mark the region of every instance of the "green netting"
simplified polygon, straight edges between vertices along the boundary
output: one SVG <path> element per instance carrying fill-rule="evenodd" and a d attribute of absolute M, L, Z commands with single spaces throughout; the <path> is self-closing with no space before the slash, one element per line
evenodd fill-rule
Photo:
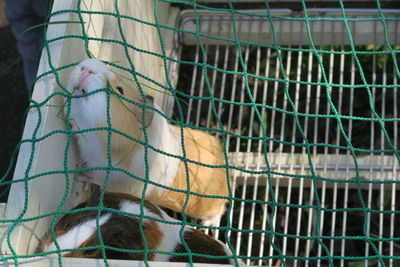
<path fill-rule="evenodd" d="M 123 252 L 142 253 L 147 266 L 149 253 L 180 254 L 149 249 L 141 226 L 140 232 L 144 241 L 144 250 L 123 250 L 105 246 L 99 228 L 96 229 L 101 246 L 62 251 L 56 242 L 57 252 L 20 254 L 11 242 L 11 235 L 20 223 L 51 218 L 51 235 L 55 239 L 54 226 L 63 215 L 88 210 L 97 210 L 97 226 L 102 212 L 107 211 L 129 214 L 104 207 L 103 200 L 105 189 L 101 190 L 98 207 L 70 211 L 65 208 L 71 196 L 70 182 L 76 174 L 96 169 L 106 171 L 105 188 L 111 171 L 119 171 L 144 182 L 139 220 L 141 225 L 144 219 L 161 220 L 144 216 L 143 201 L 148 185 L 154 184 L 149 178 L 148 150 L 152 150 L 181 160 L 185 166 L 187 182 L 186 198 L 181 214 L 177 215 L 184 225 L 213 230 L 216 236 L 228 245 L 237 266 L 242 259 L 246 264 L 288 266 L 295 264 L 360 266 L 369 265 L 395 266 L 400 264 L 400 233 L 397 226 L 400 222 L 397 186 L 399 175 L 400 152 L 398 148 L 399 97 L 397 81 L 400 77 L 398 62 L 400 48 L 398 39 L 400 15 L 397 11 L 387 12 L 377 0 L 373 11 L 364 16 L 353 15 L 342 1 L 331 2 L 330 8 L 336 8 L 336 16 L 313 10 L 315 3 L 299 2 L 299 11 L 291 13 L 271 8 L 269 0 L 257 5 L 258 12 L 242 9 L 240 4 L 230 1 L 220 4 L 191 1 L 153 1 L 154 22 L 127 15 L 122 8 L 124 1 L 108 1 L 112 11 L 91 10 L 89 0 L 76 0 L 71 9 L 54 11 L 48 15 L 49 20 L 61 14 L 76 14 L 77 21 L 70 22 L 82 28 L 80 35 L 66 34 L 60 37 L 45 40 L 43 47 L 50 68 L 38 76 L 36 81 L 54 75 L 56 85 L 60 88 L 38 102 L 31 98 L 29 111 L 37 114 L 32 132 L 19 143 L 11 160 L 9 172 L 15 163 L 18 150 L 23 145 L 30 146 L 30 154 L 23 161 L 24 175 L 5 182 L 8 172 L 2 178 L 0 186 L 6 188 L 22 184 L 24 192 L 23 207 L 16 218 L 3 218 L 0 222 L 6 224 L 3 247 L 12 253 L 0 256 L 0 260 L 19 263 L 34 256 L 57 255 L 59 265 L 63 264 L 62 252 L 101 248 L 103 261 L 107 266 L 106 249 Z M 206 227 L 184 214 L 190 197 L 199 194 L 191 192 L 188 177 L 188 163 L 205 164 L 186 159 L 185 145 L 182 141 L 182 157 L 149 147 L 147 130 L 143 132 L 143 142 L 111 127 L 110 96 L 115 93 L 107 86 L 80 97 L 86 97 L 101 92 L 107 92 L 107 127 L 73 131 L 69 122 L 62 128 L 43 133 L 39 130 L 45 122 L 43 107 L 50 107 L 63 121 L 70 116 L 72 95 L 68 91 L 62 77 L 63 71 L 72 69 L 78 62 L 53 66 L 49 45 L 59 40 L 81 40 L 86 46 L 86 57 L 93 57 L 89 43 L 100 41 L 123 49 L 128 68 L 116 62 L 108 62 L 109 66 L 129 74 L 141 94 L 163 89 L 166 97 L 172 97 L 174 104 L 172 115 L 122 97 L 126 101 L 157 112 L 171 123 L 179 126 L 182 139 L 184 127 L 207 131 L 219 138 L 224 149 L 224 166 L 207 166 L 227 169 L 228 196 L 229 204 L 219 227 Z M 112 164 L 110 146 L 107 150 L 108 166 L 71 169 L 70 157 L 73 135 L 107 130 L 107 145 L 115 135 L 122 135 L 144 146 L 146 177 L 138 177 Z M 29 195 L 29 183 L 50 175 L 62 175 L 65 189 L 54 212 L 32 216 L 28 211 Z M 58 135 L 65 136 L 66 146 L 52 151 L 63 155 L 63 168 L 52 168 L 32 174 L 33 162 L 39 146 Z M 161 51 L 156 52 L 138 47 L 126 39 L 124 27 L 127 21 L 155 29 Z M 84 19 L 91 15 L 113 17 L 121 40 L 113 40 L 89 34 L 86 27 L 90 22 Z M 165 82 L 158 81 L 136 70 L 141 63 L 132 60 L 132 53 L 149 55 L 162 59 Z M 183 22 L 171 26 L 160 23 L 165 4 L 171 4 L 191 14 L 192 29 Z M 197 254 L 191 252 L 183 237 L 183 226 L 180 235 L 190 265 Z M 359 40 L 363 27 L 371 28 L 370 39 L 366 44 Z M 178 82 L 170 78 L 173 64 L 180 64 Z M 62 97 L 67 113 L 62 115 L 63 106 L 53 107 L 53 100 Z M 181 54 L 177 59 L 166 51 L 172 46 L 167 42 L 174 42 L 174 48 Z M 173 33 L 175 40 L 164 39 L 164 32 Z M 199 195 L 203 197 L 222 198 L 218 196 Z M 168 190 L 181 191 L 155 184 Z"/>

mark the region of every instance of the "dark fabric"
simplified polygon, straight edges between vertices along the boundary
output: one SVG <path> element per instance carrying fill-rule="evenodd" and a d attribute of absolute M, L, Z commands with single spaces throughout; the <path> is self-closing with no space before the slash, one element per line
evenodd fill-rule
<path fill-rule="evenodd" d="M 23 60 L 25 79 L 26 85 L 28 89 L 31 89 L 37 73 L 38 63 L 40 55 L 40 48 L 43 41 L 43 27 L 37 28 L 27 31 L 26 30 L 33 26 L 44 23 L 46 18 L 47 8 L 47 0 L 6 0 L 5 15 L 11 26 L 14 35 L 17 40 L 17 44 L 18 50 L 21 55 Z"/>

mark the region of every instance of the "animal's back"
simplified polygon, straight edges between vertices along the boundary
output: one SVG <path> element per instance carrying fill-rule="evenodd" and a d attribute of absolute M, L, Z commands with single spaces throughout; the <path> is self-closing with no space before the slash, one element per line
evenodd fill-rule
<path fill-rule="evenodd" d="M 60 249 L 63 257 L 87 258 L 103 258 L 103 251 L 99 248 L 92 249 L 88 247 L 100 247 L 101 243 L 96 232 L 101 232 L 102 242 L 105 246 L 104 251 L 107 259 L 144 260 L 144 247 L 142 232 L 147 240 L 147 249 L 151 250 L 147 255 L 148 261 L 160 261 L 185 262 L 189 260 L 185 255 L 186 249 L 182 244 L 180 232 L 183 226 L 183 236 L 192 253 L 198 254 L 192 256 L 193 262 L 206 263 L 221 263 L 230 264 L 234 262 L 229 258 L 233 255 L 224 244 L 200 231 L 186 225 L 181 222 L 170 217 L 158 207 L 147 201 L 141 205 L 141 200 L 125 194 L 113 193 L 104 193 L 103 204 L 108 210 L 103 210 L 97 223 L 98 210 L 94 209 L 82 209 L 89 207 L 98 207 L 100 190 L 98 187 L 91 199 L 75 207 L 73 212 L 65 215 L 55 224 L 54 234 Z M 36 253 L 53 252 L 57 251 L 50 229 L 38 246 Z M 142 209 L 145 218 L 140 222 L 139 217 Z M 167 221 L 167 223 L 158 222 L 152 219 Z M 155 253 L 151 251 L 164 251 L 167 253 Z M 109 209 L 117 210 L 124 213 L 113 212 Z M 171 252 L 182 254 L 171 255 Z M 125 250 L 135 250 L 136 252 L 130 252 Z M 141 224 L 143 232 L 139 231 Z M 215 256 L 210 258 L 206 255 Z"/>
<path fill-rule="evenodd" d="M 185 214 L 199 218 L 206 219 L 210 217 L 219 216 L 223 214 L 225 210 L 226 199 L 214 198 L 211 196 L 227 196 L 228 194 L 226 171 L 224 167 L 208 167 L 193 163 L 188 162 L 188 167 L 190 187 L 190 191 L 206 195 L 211 197 L 200 197 L 193 195 L 189 195 L 189 201 Z M 184 140 L 186 156 L 189 160 L 203 164 L 213 166 L 224 166 L 224 161 L 222 149 L 218 139 L 204 132 L 188 128 L 184 128 Z M 161 199 L 161 205 L 174 210 L 180 210 L 185 202 L 186 194 L 170 190 L 166 190 Z M 185 163 L 181 161 L 178 171 L 177 177 L 171 187 L 182 190 L 187 190 L 186 173 Z M 152 199 L 155 202 L 159 202 L 160 200 Z M 178 131 L 178 127 L 174 126 Z"/>

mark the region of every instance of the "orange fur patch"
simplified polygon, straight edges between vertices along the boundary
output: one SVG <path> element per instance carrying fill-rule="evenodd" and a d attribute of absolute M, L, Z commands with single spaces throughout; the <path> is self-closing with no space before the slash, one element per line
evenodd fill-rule
<path fill-rule="evenodd" d="M 111 127 L 143 142 L 143 139 L 140 120 L 142 116 L 142 110 L 139 106 L 124 100 L 117 95 L 111 94 L 110 98 Z M 114 162 L 118 162 L 118 166 L 123 168 L 128 169 L 137 150 L 137 146 L 141 146 L 140 144 L 117 133 L 112 133 L 111 141 L 112 145 L 110 146 L 112 158 Z M 119 94 L 119 91 L 115 89 L 118 86 L 123 88 L 125 97 L 135 102 L 142 103 L 143 101 L 141 96 L 134 86 L 126 81 L 117 76 L 116 78 L 110 81 L 111 86 L 113 91 Z M 99 131 L 98 133 L 103 143 L 107 145 L 107 131 Z M 107 150 L 107 146 L 104 146 L 104 153 L 106 156 Z M 106 126 L 107 122 L 100 126 Z"/>
<path fill-rule="evenodd" d="M 204 132 L 185 128 L 184 131 L 184 141 L 187 158 L 194 161 L 209 165 L 224 165 L 222 149 L 218 139 Z M 203 166 L 193 163 L 188 163 L 188 167 L 190 187 L 189 191 L 211 196 L 228 196 L 228 191 L 226 177 L 226 172 L 225 168 L 212 168 Z M 186 211 L 187 215 L 203 219 L 218 214 L 223 214 L 227 200 L 224 199 L 201 197 L 190 195 L 189 202 Z M 176 211 L 180 212 L 185 201 L 186 194 L 169 190 L 165 190 L 163 195 L 160 197 L 148 199 L 156 204 L 169 208 Z M 171 187 L 176 189 L 187 190 L 185 164 L 181 162 L 179 168 L 178 173 Z"/>

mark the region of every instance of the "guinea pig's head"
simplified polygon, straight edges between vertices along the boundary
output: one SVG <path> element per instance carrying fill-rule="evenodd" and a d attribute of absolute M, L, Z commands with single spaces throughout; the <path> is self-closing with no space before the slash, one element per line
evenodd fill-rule
<path fill-rule="evenodd" d="M 86 59 L 74 68 L 70 75 L 68 89 L 74 97 L 71 111 L 72 117 L 81 129 L 87 128 L 104 127 L 110 126 L 115 129 L 137 139 L 142 139 L 142 132 L 144 127 L 148 127 L 152 122 L 154 112 L 147 107 L 154 107 L 153 98 L 152 96 L 140 94 L 135 82 L 126 78 L 122 78 L 111 71 L 107 67 L 102 61 L 95 59 Z M 113 136 L 113 143 L 112 148 L 116 154 L 124 154 L 127 147 L 132 147 L 126 143 L 131 141 L 127 138 L 115 133 Z M 107 140 L 107 131 L 99 131 L 100 136 Z M 109 102 L 109 114 L 107 107 Z M 144 103 L 147 108 L 143 109 Z"/>
<path fill-rule="evenodd" d="M 105 88 L 107 80 L 113 79 L 116 75 L 110 71 L 102 61 L 93 58 L 91 59 L 87 59 L 83 61 L 75 67 L 72 71 L 70 75 L 68 89 L 73 95 L 81 95 L 86 94 L 98 89 Z"/>

